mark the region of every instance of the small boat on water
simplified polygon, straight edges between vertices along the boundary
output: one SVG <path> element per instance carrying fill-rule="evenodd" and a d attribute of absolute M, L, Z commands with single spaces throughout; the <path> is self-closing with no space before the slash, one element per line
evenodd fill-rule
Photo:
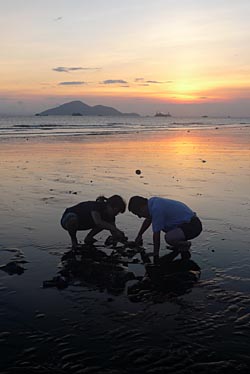
<path fill-rule="evenodd" d="M 156 112 L 155 117 L 171 117 L 171 115 L 168 111 L 168 113 Z"/>

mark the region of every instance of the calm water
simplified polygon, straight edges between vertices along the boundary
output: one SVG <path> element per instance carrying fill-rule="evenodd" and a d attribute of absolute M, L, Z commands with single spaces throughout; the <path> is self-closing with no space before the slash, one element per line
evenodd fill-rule
<path fill-rule="evenodd" d="M 68 135 L 66 136 L 89 135 L 105 135 L 109 134 L 160 131 L 168 129 L 175 130 L 188 128 L 192 129 L 203 128 L 225 127 L 246 126 L 250 126 L 250 118 L 239 118 L 193 117 L 140 117 L 88 117 L 56 116 L 37 117 L 33 116 L 25 117 L 0 117 L 0 139 L 12 137 L 51 136 L 49 135 L 57 136 Z"/>

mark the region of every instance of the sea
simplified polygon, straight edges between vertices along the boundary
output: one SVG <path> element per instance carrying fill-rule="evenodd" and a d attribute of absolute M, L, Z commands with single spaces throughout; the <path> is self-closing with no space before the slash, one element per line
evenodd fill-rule
<path fill-rule="evenodd" d="M 203 129 L 229 127 L 250 126 L 250 117 L 240 117 L 236 118 L 230 117 L 160 117 L 141 116 L 139 117 L 123 116 L 107 117 L 105 116 L 0 116 L 0 140 L 11 138 L 40 137 L 81 136 L 123 134 L 146 132 L 174 131 L 185 129 Z"/>

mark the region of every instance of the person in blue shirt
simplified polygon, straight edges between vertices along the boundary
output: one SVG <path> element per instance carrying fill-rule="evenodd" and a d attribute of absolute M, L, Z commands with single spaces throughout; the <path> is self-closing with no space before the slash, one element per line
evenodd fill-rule
<path fill-rule="evenodd" d="M 142 235 L 150 226 L 152 223 L 154 252 L 154 263 L 157 263 L 159 259 L 160 241 L 160 235 L 162 230 L 165 234 L 165 239 L 168 244 L 176 249 L 180 252 L 186 251 L 190 248 L 191 244 L 190 240 L 198 236 L 202 230 L 202 224 L 196 213 L 192 211 L 189 207 L 180 201 L 157 197 L 152 197 L 148 199 L 141 196 L 132 196 L 129 201 L 128 210 L 139 217 L 145 218 L 135 240 L 137 244 L 142 243 Z"/>
<path fill-rule="evenodd" d="M 92 244 L 97 240 L 93 237 L 103 230 L 109 230 L 112 236 L 117 240 L 123 240 L 126 238 L 123 232 L 116 227 L 115 222 L 115 217 L 120 213 L 124 213 L 126 209 L 126 204 L 122 197 L 118 195 L 114 195 L 106 199 L 104 196 L 97 197 L 96 201 L 85 201 L 66 209 L 63 214 L 61 220 L 61 226 L 66 230 L 67 230 L 70 236 L 73 249 L 77 248 L 78 244 L 76 233 L 80 230 L 90 230 L 84 240 L 85 244 Z"/>

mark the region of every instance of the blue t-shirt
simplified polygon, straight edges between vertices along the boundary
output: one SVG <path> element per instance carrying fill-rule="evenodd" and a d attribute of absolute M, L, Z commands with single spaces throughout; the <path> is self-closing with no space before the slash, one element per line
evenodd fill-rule
<path fill-rule="evenodd" d="M 163 198 L 157 197 L 153 197 L 148 200 L 148 205 L 149 211 L 152 221 L 152 228 L 153 232 L 165 231 L 166 232 L 182 224 L 182 223 L 189 222 L 195 214 L 188 206 L 181 202 L 174 200 Z"/>

